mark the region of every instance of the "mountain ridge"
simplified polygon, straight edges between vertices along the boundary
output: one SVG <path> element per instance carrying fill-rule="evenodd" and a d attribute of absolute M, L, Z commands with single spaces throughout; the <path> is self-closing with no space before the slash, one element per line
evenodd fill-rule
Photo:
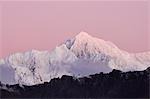
<path fill-rule="evenodd" d="M 14 78 L 19 84 L 32 85 L 46 82 L 53 78 L 57 77 L 61 77 L 63 75 L 74 75 L 78 76 L 79 75 L 83 76 L 96 73 L 99 72 L 109 72 L 113 69 L 117 69 L 123 71 L 137 71 L 144 70 L 148 67 L 150 67 L 150 52 L 141 53 L 135 54 L 129 53 L 125 51 L 121 50 L 115 45 L 109 41 L 105 41 L 91 36 L 85 32 L 81 32 L 73 38 L 72 38 L 68 40 L 64 43 L 56 47 L 53 51 L 50 52 L 46 51 L 42 51 L 32 50 L 28 52 L 20 53 L 13 54 L 6 58 L 1 60 L 0 63 L 2 68 L 2 64 L 7 65 L 7 67 L 11 67 L 13 72 L 15 72 L 13 80 Z"/>

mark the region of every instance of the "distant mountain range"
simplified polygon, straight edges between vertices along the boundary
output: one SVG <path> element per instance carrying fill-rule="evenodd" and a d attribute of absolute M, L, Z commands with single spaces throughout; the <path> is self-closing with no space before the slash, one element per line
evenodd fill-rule
<path fill-rule="evenodd" d="M 135 53 L 129 53 L 125 51 L 121 50 L 115 45 L 111 42 L 96 38 L 91 36 L 85 32 L 82 32 L 73 38 L 66 41 L 60 45 L 55 48 L 52 52 L 46 51 L 42 51 L 32 50 L 27 52 L 21 53 L 16 53 L 9 56 L 4 59 L 0 59 L 0 71 L 1 69 L 0 81 L 5 84 L 11 84 L 30 85 L 41 84 L 45 82 L 49 82 L 50 80 L 54 78 L 61 77 L 64 75 L 68 75 L 77 77 L 81 77 L 86 76 L 100 72 L 107 73 L 111 72 L 113 69 L 120 70 L 124 72 L 133 71 L 140 71 L 144 70 L 149 67 L 150 67 L 150 51 L 148 52 L 139 53 L 133 54 Z"/>

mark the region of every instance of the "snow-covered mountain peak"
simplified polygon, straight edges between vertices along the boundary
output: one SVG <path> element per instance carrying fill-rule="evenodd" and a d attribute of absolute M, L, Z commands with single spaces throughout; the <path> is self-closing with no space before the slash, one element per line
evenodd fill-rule
<path fill-rule="evenodd" d="M 69 41 L 71 42 L 67 45 L 70 45 L 69 48 L 73 53 L 75 53 L 76 56 L 79 57 L 85 56 L 87 59 L 87 57 L 91 57 L 92 55 L 92 57 L 98 54 L 106 54 L 104 55 L 113 57 L 115 55 L 116 57 L 116 53 L 121 53 L 120 49 L 112 43 L 109 41 L 105 41 L 101 39 L 99 39 L 95 37 L 89 35 L 89 34 L 85 32 L 81 32 L 76 36 L 75 37 L 72 41 Z"/>
<path fill-rule="evenodd" d="M 42 83 L 51 80 L 51 79 L 56 77 L 60 77 L 63 75 L 73 75 L 77 76 L 78 74 L 84 76 L 82 75 L 87 75 L 100 72 L 107 72 L 113 69 L 117 69 L 122 71 L 126 71 L 143 70 L 150 66 L 150 52 L 140 53 L 136 54 L 132 54 L 125 51 L 119 49 L 116 45 L 109 41 L 105 41 L 105 40 L 94 37 L 85 32 L 80 32 L 80 33 L 73 38 L 72 38 L 68 40 L 64 43 L 58 46 L 56 46 L 56 48 L 50 52 L 48 51 L 44 51 L 32 50 L 22 53 L 16 53 L 11 55 L 4 59 L 0 60 L 0 69 L 4 71 L 7 70 L 12 71 L 12 75 L 11 73 L 13 79 L 20 84 L 32 85 Z"/>
<path fill-rule="evenodd" d="M 84 32 L 81 32 L 74 37 L 75 38 L 68 39 L 65 43 L 65 44 L 68 49 L 72 49 L 71 48 L 74 44 L 76 42 L 80 43 L 79 44 L 83 43 L 87 43 L 88 40 L 92 39 L 92 35 L 91 37 L 88 33 Z"/>
<path fill-rule="evenodd" d="M 34 53 L 40 53 L 40 51 L 33 49 L 29 52 Z"/>
<path fill-rule="evenodd" d="M 75 38 L 78 39 L 83 39 L 81 40 L 85 39 L 89 39 L 93 37 L 91 36 L 87 33 L 83 31 L 81 32 L 77 35 L 76 36 Z"/>

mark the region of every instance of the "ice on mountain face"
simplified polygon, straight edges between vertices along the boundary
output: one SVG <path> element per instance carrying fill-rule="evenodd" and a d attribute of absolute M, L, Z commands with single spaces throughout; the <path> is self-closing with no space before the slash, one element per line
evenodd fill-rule
<path fill-rule="evenodd" d="M 24 53 L 19 53 L 12 55 L 11 56 L 7 58 L 7 63 L 14 69 L 15 73 L 15 78 L 18 82 L 23 84 L 30 85 L 37 83 L 46 82 L 44 81 L 49 81 L 49 76 L 47 77 L 49 70 L 49 53 L 46 51 L 42 52 L 33 50 L 32 51 Z"/>
<path fill-rule="evenodd" d="M 105 73 L 109 72 L 113 69 L 117 69 L 123 71 L 128 71 L 143 70 L 150 66 L 150 52 L 144 53 L 132 54 L 125 51 L 121 50 L 111 42 L 102 40 L 91 36 L 89 35 L 85 32 L 80 32 L 76 37 L 66 41 L 66 42 L 55 48 L 52 52 L 44 51 L 31 50 L 31 51 L 23 53 L 18 53 L 11 55 L 4 60 L 0 60 L 0 64 L 6 64 L 6 65 L 11 67 L 11 71 L 13 71 L 14 72 L 8 75 L 15 75 L 9 79 L 14 79 L 15 77 L 15 81 L 20 84 L 31 85 L 47 82 L 56 77 L 60 77 L 63 75 L 85 76 L 92 74 L 101 72 L 105 72 Z M 4 69 L 8 71 L 10 70 L 8 69 Z M 6 73 L 4 72 L 3 76 Z"/>
<path fill-rule="evenodd" d="M 61 77 L 63 75 L 71 75 L 71 73 L 69 71 L 71 67 L 71 64 L 77 60 L 77 57 L 70 51 L 68 49 L 65 44 L 63 44 L 60 46 L 55 48 L 55 50 L 50 53 L 50 66 L 51 70 L 50 68 L 51 72 L 50 70 L 51 76 L 51 78 L 57 77 Z"/>
<path fill-rule="evenodd" d="M 139 71 L 147 69 L 149 66 L 150 68 L 150 56 L 149 52 L 143 53 L 132 54 L 122 51 L 125 53 L 121 53 L 123 54 L 119 57 L 115 57 L 110 60 L 112 61 L 109 61 L 109 66 L 114 69 L 119 69 L 117 70 L 126 71 L 124 72 L 129 71 Z"/>
<path fill-rule="evenodd" d="M 106 41 L 99 39 L 93 37 L 84 32 L 81 32 L 80 34 L 75 37 L 75 41 L 71 48 L 71 51 L 77 56 L 82 58 L 83 57 L 87 59 L 88 58 L 93 60 L 94 61 L 102 61 L 100 60 L 104 58 L 103 62 L 104 60 L 107 64 L 107 61 L 110 68 L 111 67 L 113 69 L 118 69 L 124 71 L 128 71 L 143 70 L 149 67 L 149 61 L 143 60 L 145 57 L 146 59 L 150 58 L 150 56 L 148 53 L 147 56 L 139 54 L 141 55 L 138 56 L 143 56 L 141 61 L 143 62 L 142 64 L 139 60 L 139 58 L 136 58 L 137 55 L 132 55 L 129 53 L 121 50 L 112 43 L 108 41 Z M 97 56 L 99 57 L 94 57 Z"/>
<path fill-rule="evenodd" d="M 7 64 L 11 66 L 14 69 L 15 73 L 15 78 L 17 82 L 23 84 L 28 85 L 32 85 L 47 82 L 51 79 L 55 77 L 60 77 L 63 75 L 71 75 L 69 72 L 70 68 L 70 64 L 74 62 L 77 58 L 66 46 L 65 44 L 60 45 L 62 46 L 56 47 L 56 49 L 50 53 L 46 51 L 41 52 L 39 51 L 33 50 L 28 52 L 22 53 L 17 53 L 10 56 L 5 60 L 7 60 Z"/>
<path fill-rule="evenodd" d="M 109 57 L 110 56 L 112 57 L 118 55 L 118 57 L 121 52 L 117 47 L 109 42 L 108 43 L 103 40 L 95 38 L 91 36 L 84 32 L 81 32 L 80 34 L 75 37 L 75 41 L 70 50 L 74 53 L 75 53 L 76 56 L 81 57 L 83 56 L 87 58 L 88 57 L 92 57 L 97 55 L 98 54 L 103 55 L 101 54 L 106 54 L 104 55 Z"/>
<path fill-rule="evenodd" d="M 51 61 L 53 64 L 58 63 L 65 63 L 63 64 L 68 63 L 66 64 L 74 62 L 77 58 L 74 54 L 75 53 L 73 53 L 67 48 L 65 44 L 63 44 L 60 46 L 55 48 L 55 50 L 50 53 L 50 57 Z"/>

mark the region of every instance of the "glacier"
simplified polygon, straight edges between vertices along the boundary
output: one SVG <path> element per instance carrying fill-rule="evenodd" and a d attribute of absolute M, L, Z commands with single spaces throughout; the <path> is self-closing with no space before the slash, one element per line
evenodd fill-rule
<path fill-rule="evenodd" d="M 112 42 L 103 40 L 89 35 L 89 34 L 85 32 L 81 32 L 73 38 L 70 39 L 65 41 L 65 42 L 58 46 L 52 51 L 51 52 L 47 51 L 43 51 L 33 50 L 21 53 L 15 53 L 3 59 L 0 59 L 0 81 L 3 83 L 12 84 L 16 84 L 33 85 L 42 83 L 47 82 L 54 78 L 60 77 L 63 75 L 67 75 L 79 77 L 86 76 L 97 73 L 102 72 L 106 73 L 110 72 L 114 69 L 120 70 L 125 72 L 130 71 L 139 71 L 144 70 L 149 67 L 150 67 L 150 50 L 149 52 L 137 53 L 130 53 L 120 49 L 114 44 Z"/>

